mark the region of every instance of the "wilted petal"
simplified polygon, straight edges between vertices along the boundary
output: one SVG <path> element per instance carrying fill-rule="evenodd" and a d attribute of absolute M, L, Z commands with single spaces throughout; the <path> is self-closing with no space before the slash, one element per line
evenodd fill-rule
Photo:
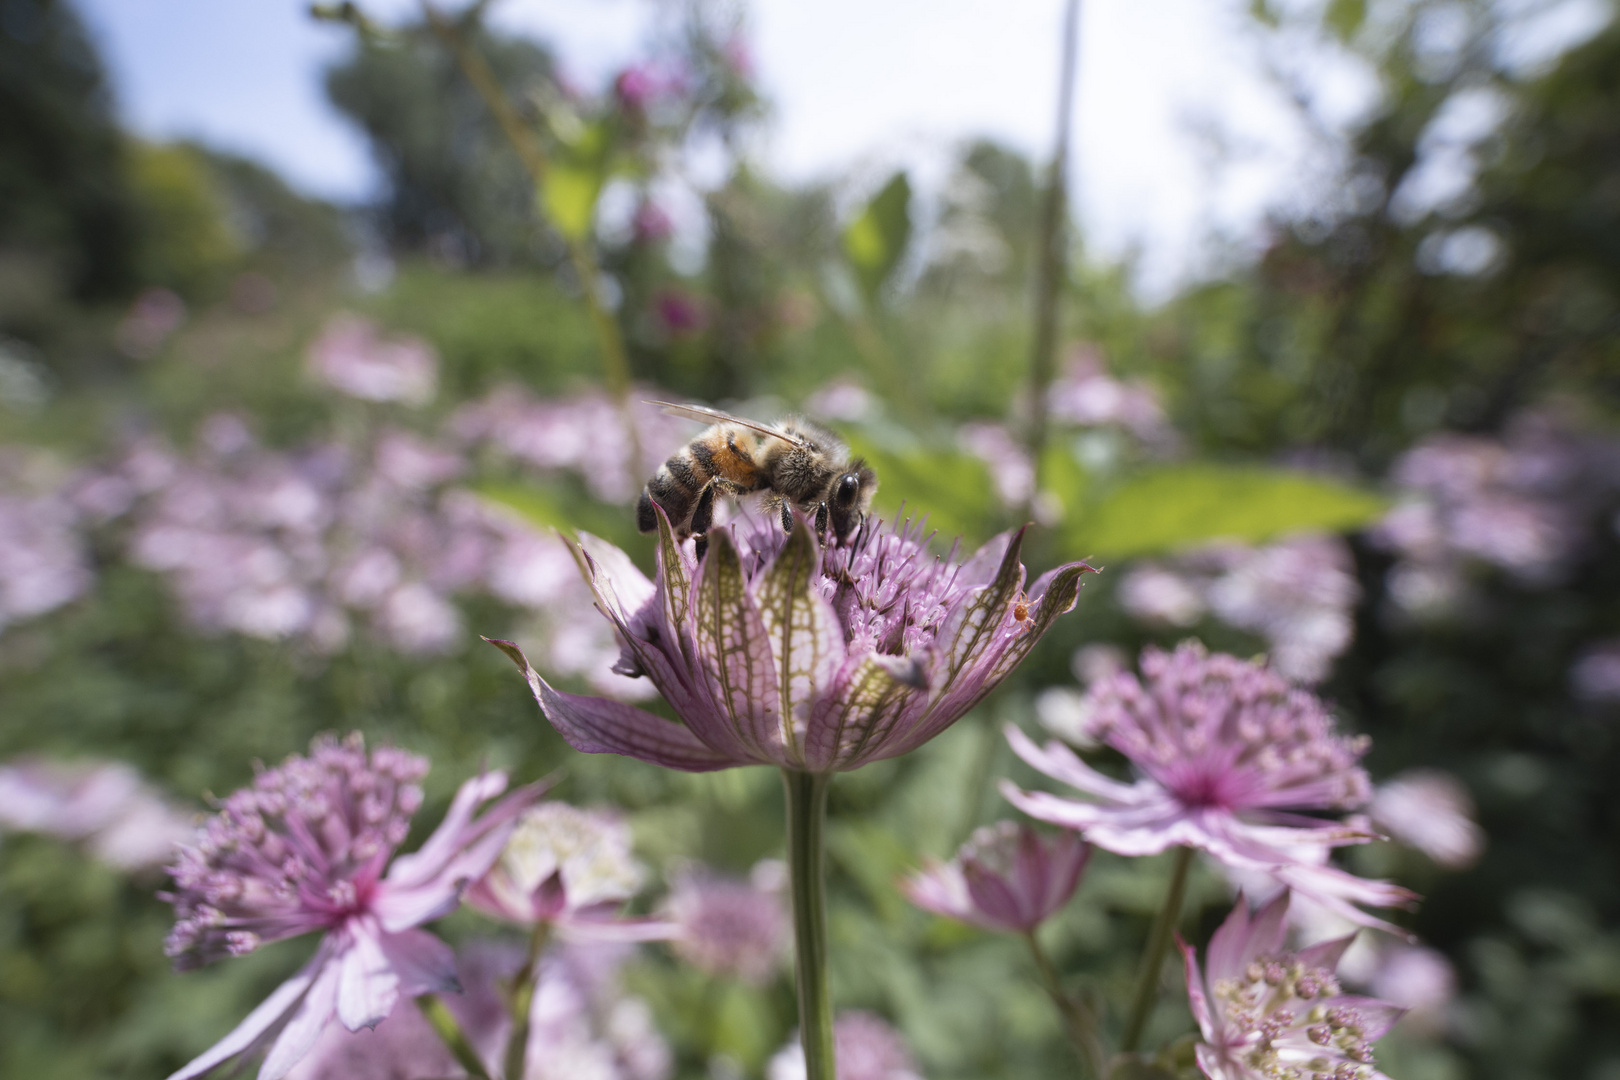
<path fill-rule="evenodd" d="M 493 640 L 522 670 L 545 716 L 573 748 L 588 753 L 614 753 L 685 771 L 700 772 L 751 763 L 722 755 L 701 742 L 688 728 L 619 702 L 555 691 L 536 673 L 514 643 Z"/>

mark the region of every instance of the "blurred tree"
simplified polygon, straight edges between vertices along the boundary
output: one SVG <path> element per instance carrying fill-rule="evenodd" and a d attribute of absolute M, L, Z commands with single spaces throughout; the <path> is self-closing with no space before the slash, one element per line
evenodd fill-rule
<path fill-rule="evenodd" d="M 452 56 L 424 25 L 412 25 L 383 40 L 359 35 L 351 57 L 328 71 L 326 85 L 331 101 L 366 133 L 389 190 L 378 212 L 379 225 L 388 246 L 399 253 L 431 253 L 462 265 L 485 266 L 560 262 L 562 248 L 547 233 L 534 209 L 534 187 L 483 101 L 458 69 Z M 557 95 L 550 52 L 533 42 L 501 36 L 474 24 L 463 28 L 472 46 L 485 57 L 512 101 L 522 106 L 538 95 Z"/>
<path fill-rule="evenodd" d="M 1620 361 L 1620 188 L 1620 29 L 1612 27 L 1560 58 L 1548 72 L 1525 71 L 1502 44 L 1524 30 L 1525 13 L 1481 1 L 1467 4 L 1326 5 L 1317 34 L 1359 54 L 1381 82 L 1379 104 L 1349 138 L 1339 190 L 1304 216 L 1276 221 L 1274 236 L 1252 273 L 1192 290 L 1172 305 L 1155 348 L 1171 370 L 1185 368 L 1183 407 L 1207 444 L 1255 450 L 1307 444 L 1353 455 L 1376 467 L 1410 439 L 1439 427 L 1496 428 L 1516 404 L 1558 386 L 1592 392 L 1613 406 Z M 1262 3 L 1255 7 L 1267 21 L 1301 29 Z M 1495 112 L 1502 117 L 1483 134 L 1464 129 Z"/>
<path fill-rule="evenodd" d="M 111 96 L 99 57 L 70 5 L 58 0 L 5 0 L 0 5 L 0 265 L 0 292 L 16 277 L 29 277 L 36 292 L 44 281 L 57 281 L 60 292 L 86 299 L 115 295 L 132 285 L 135 271 L 135 218 Z M 10 321 L 13 305 L 0 302 L 0 318 Z"/>

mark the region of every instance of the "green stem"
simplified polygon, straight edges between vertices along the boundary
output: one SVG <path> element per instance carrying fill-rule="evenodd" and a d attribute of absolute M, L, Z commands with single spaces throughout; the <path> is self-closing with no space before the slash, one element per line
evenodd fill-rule
<path fill-rule="evenodd" d="M 436 995 L 426 994 L 415 999 L 419 1009 L 457 1061 L 473 1080 L 492 1080 L 483 1063 L 467 1039 L 459 1024 L 442 1001 Z"/>
<path fill-rule="evenodd" d="M 1098 1036 L 1095 1018 L 1085 1003 L 1064 991 L 1056 969 L 1031 929 L 1024 935 L 1044 987 L 1060 1014 L 1070 1041 L 1080 1059 L 1085 1072 L 1099 1080 L 1104 1077 L 1104 1052 Z"/>
<path fill-rule="evenodd" d="M 1077 60 L 1077 44 L 1080 0 L 1068 0 L 1063 30 L 1056 139 L 1049 181 L 1041 210 L 1039 241 L 1040 245 L 1031 365 L 1029 446 L 1037 480 L 1032 487 L 1030 513 L 1040 490 L 1041 469 L 1048 432 L 1048 391 L 1055 372 L 1062 287 L 1067 275 L 1067 184 L 1070 138 Z"/>
<path fill-rule="evenodd" d="M 1130 1053 L 1136 1050 L 1156 999 L 1160 974 L 1173 931 L 1179 922 L 1185 891 L 1186 881 L 1194 853 L 1194 848 L 1184 846 L 1177 849 L 1165 901 L 1152 927 L 1144 953 L 1129 1017 L 1120 1046 L 1121 1052 Z"/>
<path fill-rule="evenodd" d="M 824 875 L 824 824 L 830 776 L 786 769 L 782 772 L 786 795 L 789 863 L 795 938 L 796 984 L 799 1006 L 801 1037 L 806 1063 L 806 1080 L 836 1080 L 831 1004 L 827 984 L 827 946 Z"/>
<path fill-rule="evenodd" d="M 549 936 L 550 924 L 544 920 L 536 924 L 530 939 L 526 960 L 513 979 L 509 1004 L 513 1023 L 511 1036 L 507 1046 L 504 1065 L 504 1075 L 509 1078 L 521 1078 L 525 1076 L 527 1046 L 529 1039 L 531 1009 L 538 966 Z"/>

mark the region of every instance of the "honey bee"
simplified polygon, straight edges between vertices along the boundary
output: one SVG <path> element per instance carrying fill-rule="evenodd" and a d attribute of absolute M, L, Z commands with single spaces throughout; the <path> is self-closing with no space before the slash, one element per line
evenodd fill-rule
<path fill-rule="evenodd" d="M 847 446 L 828 430 L 797 417 L 786 417 L 769 426 L 704 407 L 653 401 L 671 413 L 709 422 L 710 426 L 663 463 L 644 487 L 637 504 L 637 525 L 644 534 L 658 528 L 654 505 L 663 508 L 679 539 L 703 535 L 712 526 L 715 498 L 766 492 L 765 510 L 779 519 L 784 531 L 792 531 L 794 509 L 812 520 L 817 534 L 842 544 L 857 529 L 869 511 L 878 483 L 875 473 L 861 458 L 851 459 Z"/>

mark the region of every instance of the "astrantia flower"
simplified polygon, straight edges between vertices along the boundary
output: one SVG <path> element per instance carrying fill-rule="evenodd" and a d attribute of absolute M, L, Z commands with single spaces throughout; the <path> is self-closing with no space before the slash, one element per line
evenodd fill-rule
<path fill-rule="evenodd" d="M 665 907 L 668 918 L 680 929 L 672 946 L 677 955 L 708 974 L 734 978 L 753 985 L 763 984 L 778 970 L 785 955 L 788 937 L 788 915 L 780 889 L 782 864 L 769 862 L 758 865 L 748 881 L 721 876 L 702 868 L 687 868 L 672 875 L 672 888 Z"/>
<path fill-rule="evenodd" d="M 454 910 L 466 885 L 484 874 L 502 851 L 517 815 L 538 793 L 533 787 L 515 793 L 475 821 L 477 806 L 505 790 L 506 776 L 497 772 L 483 774 L 461 785 L 442 824 L 418 851 L 389 863 L 423 797 L 419 782 L 428 769 L 425 759 L 386 746 L 367 754 L 358 733 L 340 744 L 328 737 L 315 740 L 309 757 L 292 756 L 279 767 L 261 772 L 252 785 L 229 796 L 171 868 L 177 923 L 165 947 L 182 971 L 228 955 L 245 955 L 262 944 L 314 931 L 326 934 L 312 959 L 220 1042 L 169 1078 L 175 1080 L 198 1076 L 231 1057 L 269 1045 L 259 1080 L 277 1080 L 308 1052 L 334 1016 L 351 1031 L 375 1025 L 388 1015 L 401 996 L 456 989 L 453 958 L 444 942 L 417 927 Z"/>
<path fill-rule="evenodd" d="M 1473 819 L 1473 803 L 1467 791 L 1455 777 L 1437 770 L 1414 769 L 1397 776 L 1378 787 L 1371 798 L 1370 815 L 1375 825 L 1386 830 L 1396 840 L 1425 853 L 1442 867 L 1455 870 L 1466 869 L 1477 860 L 1484 846 L 1484 832 Z"/>
<path fill-rule="evenodd" d="M 1235 870 L 1263 871 L 1272 879 L 1363 925 L 1394 929 L 1354 905 L 1389 906 L 1411 902 L 1414 894 L 1394 885 L 1362 879 L 1303 854 L 1374 838 L 1358 824 L 1306 816 L 1298 811 L 1346 811 L 1364 806 L 1370 795 L 1369 779 L 1357 763 L 1368 747 L 1365 739 L 1337 735 L 1332 718 L 1317 697 L 1290 685 L 1264 667 L 1222 654 L 1209 655 L 1200 644 L 1188 641 L 1171 654 L 1149 647 L 1140 661 L 1146 685 L 1127 671 L 1101 680 L 1089 691 L 1089 732 L 1130 759 L 1141 775 L 1133 785 L 1114 780 L 1085 765 L 1071 750 L 1054 740 L 1041 749 L 1016 728 L 1007 729 L 1012 748 L 1033 767 L 1084 792 L 1088 799 L 1076 801 L 1003 783 L 1005 797 L 1030 816 L 1078 830 L 1096 845 L 1123 855 L 1151 855 L 1180 844 L 1201 849 Z"/>
<path fill-rule="evenodd" d="M 632 856 L 630 827 L 612 814 L 580 809 L 563 802 L 545 802 L 524 812 L 496 864 L 467 892 L 467 904 L 487 914 L 521 923 L 550 922 L 570 937 L 603 940 L 658 940 L 674 936 L 677 927 L 663 920 L 616 918 L 619 908 L 641 887 L 642 873 Z"/>
<path fill-rule="evenodd" d="M 1202 971 L 1194 951 L 1183 942 L 1189 1001 L 1204 1040 L 1195 1048 L 1199 1067 L 1210 1080 L 1389 1080 L 1374 1065 L 1370 1046 L 1388 1030 L 1404 1010 L 1386 1001 L 1342 994 L 1335 972 L 1339 959 L 1350 943 L 1349 936 L 1294 952 L 1283 950 L 1289 894 L 1285 891 L 1252 918 L 1246 900 L 1240 897 L 1234 911 L 1211 938 Z"/>
<path fill-rule="evenodd" d="M 678 544 L 661 514 L 658 575 L 650 582 L 617 547 L 583 536 L 580 550 L 600 608 L 614 624 L 625 647 L 620 670 L 648 677 L 683 720 L 683 726 L 622 703 L 558 692 L 533 671 L 511 643 L 498 642 L 524 670 L 547 718 L 576 750 L 622 754 L 689 772 L 763 763 L 812 774 L 845 771 L 913 750 L 945 729 L 993 689 L 1029 651 L 1057 615 L 1072 608 L 1086 564 L 1072 563 L 1051 571 L 1025 591 L 1019 533 L 998 537 L 965 562 L 930 555 L 919 529 L 868 521 L 845 546 L 822 548 L 803 519 L 787 534 L 773 524 L 748 520 L 709 532 L 708 554 L 698 561 L 691 543 Z"/>
<path fill-rule="evenodd" d="M 1090 846 L 1074 832 L 1044 836 L 1026 824 L 1004 821 L 978 829 L 950 863 L 934 863 L 908 878 L 901 887 L 912 902 L 934 913 L 990 929 L 1014 933 L 1028 933 L 1065 904 L 1074 893 L 1090 854 Z"/>

